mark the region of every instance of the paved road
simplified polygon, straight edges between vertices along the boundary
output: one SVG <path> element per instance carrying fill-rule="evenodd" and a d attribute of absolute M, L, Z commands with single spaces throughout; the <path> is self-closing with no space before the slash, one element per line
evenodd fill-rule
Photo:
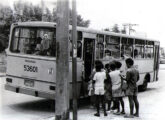
<path fill-rule="evenodd" d="M 54 102 L 50 100 L 43 99 L 30 96 L 21 94 L 17 94 L 9 91 L 4 90 L 4 87 L 5 81 L 4 77 L 1 77 L 0 82 L 0 120 L 53 120 L 54 112 Z M 139 97 L 140 107 L 140 116 L 139 118 L 135 118 L 133 119 L 144 120 L 161 120 L 165 119 L 164 109 L 165 105 L 165 79 L 164 81 L 165 75 L 165 65 L 161 64 L 159 74 L 159 80 L 158 82 L 150 83 L 146 92 L 140 92 L 138 96 Z M 95 112 L 95 109 L 90 108 L 88 104 L 84 104 L 80 106 L 78 113 L 78 120 L 101 120 L 99 119 L 107 120 L 114 119 L 112 120 L 125 119 L 123 116 L 118 116 L 114 115 L 110 112 L 107 117 L 104 117 L 102 113 L 100 118 L 92 116 Z M 129 109 L 128 102 L 127 98 L 124 98 L 125 103 L 126 107 L 126 112 L 129 113 Z M 71 114 L 71 118 L 72 118 L 72 114 L 70 113 Z"/>

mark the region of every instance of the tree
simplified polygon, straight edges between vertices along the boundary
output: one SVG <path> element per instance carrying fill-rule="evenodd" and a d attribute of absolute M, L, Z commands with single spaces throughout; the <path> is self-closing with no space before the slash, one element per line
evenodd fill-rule
<path fill-rule="evenodd" d="M 126 34 L 126 27 L 124 25 L 124 27 L 121 31 L 122 34 Z"/>
<path fill-rule="evenodd" d="M 11 8 L 7 6 L 4 6 L 0 5 L 0 52 L 1 52 L 7 47 L 8 39 L 9 32 L 10 26 L 12 22 L 12 16 L 13 12 Z"/>
<path fill-rule="evenodd" d="M 90 20 L 84 20 L 81 15 L 78 14 L 77 17 L 77 26 L 85 27 L 89 27 L 90 23 Z M 56 22 L 57 18 L 57 15 L 55 7 L 53 10 L 53 19 L 52 17 L 53 22 Z M 69 11 L 70 16 L 69 14 L 70 19 L 69 20 L 69 24 L 72 25 L 72 10 Z"/>
<path fill-rule="evenodd" d="M 114 24 L 113 29 L 112 27 L 112 32 L 119 33 L 120 33 L 119 26 L 118 28 L 118 24 Z"/>
<path fill-rule="evenodd" d="M 90 20 L 85 20 L 80 16 L 82 15 L 77 15 L 77 25 L 80 26 L 84 27 L 88 27 L 90 23 Z M 71 24 L 72 24 L 72 23 L 71 22 Z"/>
<path fill-rule="evenodd" d="M 21 18 L 21 21 L 41 21 L 42 19 L 42 10 L 39 6 L 35 6 L 32 4 L 27 2 L 23 2 L 17 1 L 19 2 L 15 2 L 14 5 L 14 12 L 15 12 L 14 16 L 15 20 L 14 22 L 18 22 Z"/>
<path fill-rule="evenodd" d="M 104 31 L 110 31 L 110 29 L 109 28 L 105 28 Z"/>
<path fill-rule="evenodd" d="M 118 33 L 126 34 L 126 27 L 125 27 L 121 29 L 119 29 L 118 24 L 114 24 L 112 28 L 111 29 L 109 28 L 105 28 L 104 31 L 109 31 L 113 32 Z"/>

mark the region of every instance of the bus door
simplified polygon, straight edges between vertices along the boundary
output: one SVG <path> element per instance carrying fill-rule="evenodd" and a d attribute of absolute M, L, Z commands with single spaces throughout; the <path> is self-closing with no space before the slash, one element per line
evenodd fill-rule
<path fill-rule="evenodd" d="M 90 80 L 89 77 L 91 74 L 92 70 L 94 66 L 94 55 L 95 51 L 94 53 L 95 49 L 95 39 L 91 38 L 84 38 L 84 52 L 83 50 L 84 58 L 84 78 L 85 76 L 84 80 L 87 82 Z"/>
<path fill-rule="evenodd" d="M 159 45 L 155 45 L 155 49 L 154 62 L 154 80 L 158 81 L 156 80 L 158 80 L 158 76 L 159 62 Z"/>

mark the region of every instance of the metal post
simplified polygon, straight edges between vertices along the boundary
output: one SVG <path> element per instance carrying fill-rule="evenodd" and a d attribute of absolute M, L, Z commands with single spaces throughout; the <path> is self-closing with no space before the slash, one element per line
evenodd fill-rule
<path fill-rule="evenodd" d="M 73 84 L 72 88 L 73 94 L 73 120 L 77 120 L 77 27 L 76 29 L 77 25 L 77 20 L 76 5 L 76 0 L 72 0 L 72 52 L 73 50 L 72 54 L 73 52 L 72 59 L 72 80 Z"/>
<path fill-rule="evenodd" d="M 57 0 L 57 16 L 56 35 L 56 86 L 55 105 L 55 119 L 58 120 L 68 120 L 69 118 L 69 82 L 68 78 L 69 74 L 69 46 L 68 48 L 69 44 L 69 1 L 67 0 Z"/>

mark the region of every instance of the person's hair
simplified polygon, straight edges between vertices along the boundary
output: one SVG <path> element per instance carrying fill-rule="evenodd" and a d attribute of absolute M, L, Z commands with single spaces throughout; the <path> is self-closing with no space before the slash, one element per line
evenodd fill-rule
<path fill-rule="evenodd" d="M 41 36 L 40 38 L 39 36 L 36 41 L 37 44 L 40 44 L 42 40 Z"/>
<path fill-rule="evenodd" d="M 99 60 L 96 60 L 95 62 L 95 66 L 100 66 L 102 70 L 104 67 L 103 63 Z"/>
<path fill-rule="evenodd" d="M 102 65 L 96 65 L 95 68 L 96 68 L 96 72 L 101 72 L 102 67 L 100 66 Z"/>
<path fill-rule="evenodd" d="M 117 61 L 115 61 L 115 64 L 117 69 L 121 68 L 122 65 L 121 62 Z"/>
<path fill-rule="evenodd" d="M 107 70 L 110 66 L 108 62 L 106 65 L 105 63 L 105 67 Z"/>
<path fill-rule="evenodd" d="M 128 58 L 125 60 L 126 64 L 127 64 L 131 66 L 134 65 L 134 62 L 132 58 Z"/>
<path fill-rule="evenodd" d="M 113 72 L 116 68 L 116 67 L 115 63 L 111 62 L 113 63 L 110 63 L 110 68 Z"/>

